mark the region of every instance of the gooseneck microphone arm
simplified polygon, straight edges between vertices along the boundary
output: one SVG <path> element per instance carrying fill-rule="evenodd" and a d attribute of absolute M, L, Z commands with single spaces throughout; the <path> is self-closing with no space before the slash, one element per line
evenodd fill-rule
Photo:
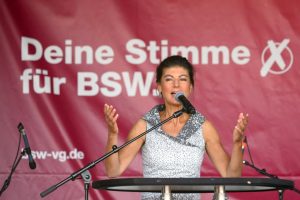
<path fill-rule="evenodd" d="M 259 173 L 266 176 L 271 178 L 278 179 L 278 176 L 268 173 L 267 173 L 266 169 L 260 169 L 258 168 L 254 165 L 245 160 L 243 160 L 243 164 L 244 164 L 252 168 L 258 172 Z M 283 193 L 284 191 L 282 190 L 277 191 L 279 192 L 279 199 L 282 200 L 283 200 Z M 299 194 L 300 194 L 300 190 L 295 187 L 291 189 L 289 190 L 291 190 Z"/>
<path fill-rule="evenodd" d="M 21 134 L 19 134 L 19 140 L 18 144 L 17 153 L 14 161 L 12 165 L 12 168 L 7 178 L 4 182 L 2 188 L 0 190 L 0 197 L 4 191 L 9 187 L 13 174 L 15 171 L 18 165 L 22 158 L 26 153 L 26 151 L 24 148 L 19 155 L 19 153 L 21 141 Z"/>
<path fill-rule="evenodd" d="M 16 161 L 12 167 L 11 171 L 8 177 L 4 182 L 2 187 L 0 191 L 0 196 L 1 196 L 3 192 L 7 189 L 10 184 L 12 176 L 16 169 L 23 156 L 26 154 L 25 150 L 23 150 Z"/>
<path fill-rule="evenodd" d="M 93 167 L 100 162 L 111 156 L 112 154 L 116 153 L 131 143 L 142 137 L 153 130 L 161 126 L 172 119 L 176 118 L 183 114 L 184 110 L 185 109 L 181 109 L 181 110 L 176 111 L 173 115 L 166 119 L 155 125 L 151 128 L 140 134 L 134 138 L 128 141 L 122 145 L 118 147 L 115 145 L 113 146 L 111 151 L 105 154 L 101 157 L 75 172 L 70 175 L 70 176 L 56 184 L 50 187 L 44 191 L 40 193 L 40 196 L 43 197 L 47 196 L 50 193 L 54 191 L 58 188 L 66 183 L 71 180 L 74 180 L 80 175 L 84 172 Z"/>
<path fill-rule="evenodd" d="M 268 173 L 267 173 L 266 169 L 260 169 L 258 168 L 254 165 L 245 160 L 243 160 L 243 164 L 244 164 L 252 168 L 258 172 L 259 173 L 268 177 L 278 179 L 278 176 Z"/>
<path fill-rule="evenodd" d="M 248 148 L 247 147 L 249 155 L 249 156 L 251 160 L 252 163 L 247 162 L 249 161 L 243 160 L 243 164 L 244 164 L 252 168 L 259 173 L 268 177 L 275 179 L 279 179 L 278 176 L 268 173 L 267 173 L 266 169 L 261 169 L 255 166 L 251 155 L 249 145 L 247 140 L 245 136 L 245 141 L 244 141 Z M 282 200 L 283 200 L 283 190 L 278 190 L 279 194 L 279 199 Z M 291 189 L 289 190 L 291 190 L 299 194 L 300 194 L 300 190 L 295 187 Z"/>

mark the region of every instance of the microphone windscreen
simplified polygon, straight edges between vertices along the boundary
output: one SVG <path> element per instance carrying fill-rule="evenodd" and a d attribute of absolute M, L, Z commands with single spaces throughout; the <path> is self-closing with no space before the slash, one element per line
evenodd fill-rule
<path fill-rule="evenodd" d="M 184 97 L 184 93 L 180 91 L 175 94 L 175 98 L 178 102 L 182 102 L 179 100 L 179 97 L 183 95 Z"/>

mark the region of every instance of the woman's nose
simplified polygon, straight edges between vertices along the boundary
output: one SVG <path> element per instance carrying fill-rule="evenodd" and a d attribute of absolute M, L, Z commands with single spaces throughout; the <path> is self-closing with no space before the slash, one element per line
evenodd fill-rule
<path fill-rule="evenodd" d="M 179 86 L 179 80 L 176 80 L 175 78 L 174 82 L 174 86 L 177 87 Z"/>

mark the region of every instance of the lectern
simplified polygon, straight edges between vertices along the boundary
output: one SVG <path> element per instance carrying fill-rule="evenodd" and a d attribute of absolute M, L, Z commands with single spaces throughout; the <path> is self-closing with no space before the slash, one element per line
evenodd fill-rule
<path fill-rule="evenodd" d="M 289 180 L 268 178 L 120 178 L 118 179 L 111 179 L 94 181 L 92 184 L 92 188 L 103 190 L 134 192 L 157 192 L 164 193 L 165 197 L 171 196 L 171 193 L 215 193 L 215 197 L 217 195 L 216 192 L 222 192 L 222 190 L 228 192 L 249 192 L 272 191 L 272 190 L 283 191 L 287 189 L 294 189 L 294 182 Z M 282 195 L 280 195 L 280 199 L 283 199 Z"/>

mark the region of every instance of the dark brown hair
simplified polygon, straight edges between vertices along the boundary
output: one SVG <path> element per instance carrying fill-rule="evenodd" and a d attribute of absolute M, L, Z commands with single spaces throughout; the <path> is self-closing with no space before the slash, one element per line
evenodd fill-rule
<path fill-rule="evenodd" d="M 161 62 L 156 69 L 156 83 L 160 83 L 161 81 L 162 76 L 163 72 L 164 69 L 169 68 L 176 66 L 178 66 L 182 67 L 188 71 L 189 76 L 192 86 L 194 86 L 194 68 L 192 64 L 184 57 L 177 55 L 172 56 L 168 57 Z"/>

